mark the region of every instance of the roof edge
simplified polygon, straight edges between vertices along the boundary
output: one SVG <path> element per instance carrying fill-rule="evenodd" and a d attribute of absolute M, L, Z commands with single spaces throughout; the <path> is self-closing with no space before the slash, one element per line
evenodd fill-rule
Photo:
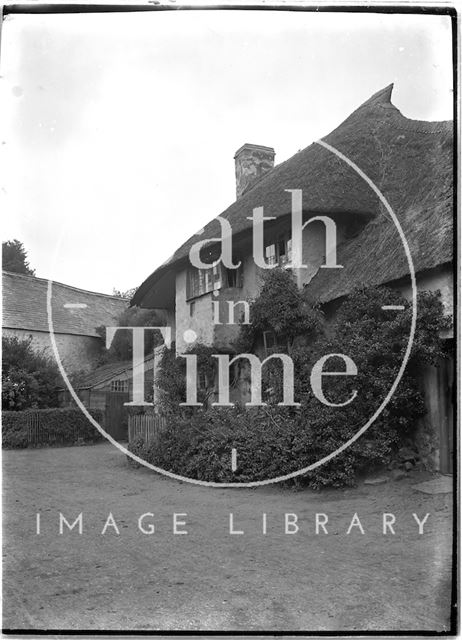
<path fill-rule="evenodd" d="M 47 283 L 51 282 L 53 286 L 55 284 L 62 287 L 83 293 L 108 298 L 119 301 L 124 301 L 129 302 L 129 298 L 123 298 L 121 297 L 83 289 L 56 281 L 50 278 L 41 278 L 39 277 L 2 270 L 2 275 L 4 274 L 10 276 Z"/>
<path fill-rule="evenodd" d="M 443 133 L 448 131 L 454 124 L 452 120 L 434 121 L 417 120 L 404 116 L 391 100 L 394 88 L 394 81 L 376 92 L 354 110 L 330 132 L 321 138 L 327 140 L 364 111 L 370 110 L 378 115 L 378 120 L 382 121 L 380 110 L 386 108 L 393 117 L 387 120 L 394 128 L 411 130 L 424 133 Z M 165 274 L 171 270 L 175 270 L 186 261 L 185 255 L 176 257 L 177 250 L 173 255 L 146 278 L 138 288 L 130 302 L 130 306 L 142 306 L 149 289 Z M 242 199 L 252 192 L 255 186 L 271 178 L 273 172 L 292 160 L 300 151 L 275 167 L 257 181 L 243 194 Z M 301 151 L 304 151 L 313 145 L 309 145 Z M 227 210 L 217 215 L 223 215 Z M 212 218 L 209 223 L 216 219 Z"/>

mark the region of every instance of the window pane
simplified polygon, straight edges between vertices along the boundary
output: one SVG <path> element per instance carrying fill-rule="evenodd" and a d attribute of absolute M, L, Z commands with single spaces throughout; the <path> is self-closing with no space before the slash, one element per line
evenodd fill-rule
<path fill-rule="evenodd" d="M 270 244 L 272 245 L 267 246 L 265 250 L 266 257 L 268 265 L 269 264 L 275 264 L 276 262 L 276 248 L 275 244 Z"/>
<path fill-rule="evenodd" d="M 193 298 L 210 292 L 215 289 L 220 289 L 222 286 L 222 265 L 219 263 L 207 269 L 203 269 L 191 268 L 188 273 L 187 290 L 187 298 Z"/>

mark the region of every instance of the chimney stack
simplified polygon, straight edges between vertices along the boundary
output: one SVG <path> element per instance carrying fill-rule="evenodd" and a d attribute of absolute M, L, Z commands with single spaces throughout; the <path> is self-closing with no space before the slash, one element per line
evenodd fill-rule
<path fill-rule="evenodd" d="M 274 162 L 275 152 L 273 148 L 264 146 L 246 143 L 236 151 L 234 158 L 235 162 L 236 186 L 236 199 L 238 199 L 257 181 L 274 167 Z"/>

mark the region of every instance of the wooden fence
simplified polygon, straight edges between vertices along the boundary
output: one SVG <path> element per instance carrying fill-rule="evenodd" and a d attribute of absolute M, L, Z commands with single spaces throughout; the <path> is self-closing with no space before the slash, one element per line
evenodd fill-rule
<path fill-rule="evenodd" d="M 153 439 L 156 439 L 163 429 L 164 430 L 167 426 L 166 418 L 158 415 L 148 415 L 143 414 L 139 415 L 130 415 L 128 419 L 128 435 L 129 443 L 138 437 L 142 437 L 146 442 Z"/>
<path fill-rule="evenodd" d="M 63 444 L 69 442 L 77 442 L 79 438 L 79 430 L 77 426 L 72 427 L 72 437 L 68 429 L 65 434 L 59 428 L 50 429 L 48 425 L 41 425 L 40 413 L 29 413 L 27 416 L 27 431 L 28 443 L 31 445 L 38 445 L 42 444 L 46 445 L 55 444 Z"/>
<path fill-rule="evenodd" d="M 31 412 L 26 416 L 27 424 L 27 435 L 29 444 L 34 445 L 60 443 L 72 441 L 77 442 L 79 439 L 79 430 L 77 426 L 72 428 L 73 434 L 72 436 L 67 428 L 65 436 L 59 428 L 52 429 L 47 425 L 41 425 L 40 414 Z M 166 418 L 158 415 L 148 415 L 142 414 L 128 417 L 128 434 L 129 442 L 138 437 L 142 437 L 146 442 L 158 437 L 159 433 L 167 427 L 167 423 Z"/>

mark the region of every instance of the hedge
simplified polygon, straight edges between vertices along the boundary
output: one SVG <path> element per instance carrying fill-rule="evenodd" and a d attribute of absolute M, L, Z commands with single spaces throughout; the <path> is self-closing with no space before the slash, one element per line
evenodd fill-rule
<path fill-rule="evenodd" d="M 102 435 L 88 420 L 84 414 L 78 408 L 49 408 L 51 409 L 16 411 L 2 411 L 2 448 L 24 448 L 33 445 L 73 444 L 79 442 L 94 442 L 102 439 Z M 95 409 L 89 409 L 89 413 L 99 424 L 103 421 L 103 411 Z"/>

